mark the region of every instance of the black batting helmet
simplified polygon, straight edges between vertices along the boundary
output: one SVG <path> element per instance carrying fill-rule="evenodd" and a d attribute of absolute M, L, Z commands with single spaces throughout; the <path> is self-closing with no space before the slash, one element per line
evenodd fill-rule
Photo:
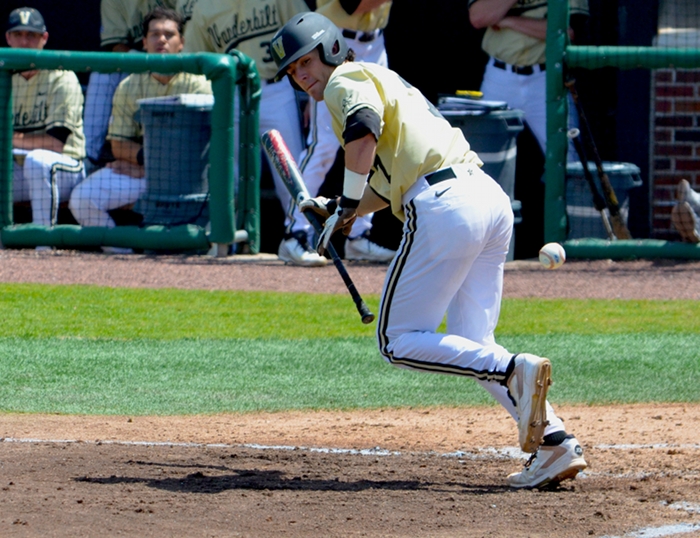
<path fill-rule="evenodd" d="M 286 71 L 289 65 L 316 48 L 320 48 L 320 58 L 325 64 L 333 66 L 341 65 L 346 59 L 348 52 L 348 46 L 340 30 L 327 18 L 320 14 L 312 12 L 304 12 L 296 15 L 292 18 L 276 33 L 271 42 L 271 52 L 278 69 L 274 80 L 278 81 L 286 75 Z"/>

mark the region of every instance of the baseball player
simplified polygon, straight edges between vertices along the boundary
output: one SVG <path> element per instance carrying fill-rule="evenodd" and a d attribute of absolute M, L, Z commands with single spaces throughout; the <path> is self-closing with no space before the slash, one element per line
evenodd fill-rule
<path fill-rule="evenodd" d="M 198 0 L 185 30 L 185 52 L 201 51 L 227 53 L 235 49 L 254 59 L 263 85 L 259 111 L 260 134 L 274 128 L 282 134 L 292 155 L 299 156 L 303 148 L 303 138 L 295 92 L 289 84 L 273 82 L 276 68 L 269 49 L 272 36 L 294 15 L 308 10 L 304 0 Z M 316 252 L 308 243 L 306 233 L 300 231 L 293 234 L 285 235 L 278 250 L 279 257 L 286 262 L 307 266 L 324 266 L 328 260 Z M 270 165 L 277 195 L 284 209 L 291 203 L 291 197 L 273 166 Z M 238 115 L 236 102 L 235 117 L 235 128 L 238 133 Z"/>
<path fill-rule="evenodd" d="M 486 99 L 504 101 L 513 109 L 519 109 L 525 112 L 524 118 L 544 152 L 546 148 L 546 54 L 547 0 L 469 0 L 470 21 L 475 28 L 487 28 L 482 41 L 482 49 L 491 56 L 486 67 L 481 89 Z M 588 0 L 569 0 L 572 25 L 579 27 L 588 15 Z M 574 37 L 573 29 L 569 34 Z M 575 117 L 570 121 L 576 123 Z"/>
<path fill-rule="evenodd" d="M 156 7 L 174 7 L 174 0 L 101 0 L 100 5 L 101 26 L 100 35 L 100 44 L 104 51 L 125 53 L 142 51 L 143 38 L 143 21 L 146 15 Z M 117 86 L 129 73 L 103 73 L 93 72 L 90 76 L 85 98 L 85 130 L 87 145 L 87 156 L 90 169 L 103 165 L 110 155 L 105 145 L 109 118 L 111 114 L 112 98 Z"/>
<path fill-rule="evenodd" d="M 377 331 L 380 352 L 387 362 L 402 368 L 473 377 L 517 420 L 521 450 L 533 454 L 523 471 L 511 474 L 507 480 L 511 487 L 536 487 L 574 477 L 586 466 L 579 443 L 565 428 L 546 400 L 552 366 L 548 359 L 525 353 L 515 355 L 496 343 L 494 338 L 501 302 L 503 271 L 514 221 L 509 197 L 493 179 L 480 170 L 481 163 L 459 129 L 452 128 L 422 94 L 390 70 L 372 63 L 354 62 L 340 30 L 319 13 L 305 13 L 292 18 L 272 40 L 272 49 L 279 71 L 316 100 L 324 100 L 332 116 L 334 132 L 345 149 L 344 193 L 336 201 L 318 197 L 304 201 L 304 208 L 328 217 L 317 248 L 324 250 L 333 232 L 348 226 L 359 216 L 390 206 L 394 214 L 404 221 L 404 233 L 397 254 L 389 267 L 382 294 Z M 447 312 L 447 333 L 436 332 Z"/>
<path fill-rule="evenodd" d="M 388 67 L 388 62 L 384 42 L 383 31 L 388 22 L 391 3 L 387 0 L 375 0 L 368 6 L 364 6 L 359 2 L 349 3 L 338 0 L 318 0 L 316 12 L 324 15 L 340 28 L 349 46 L 355 53 L 356 60 L 376 63 Z M 330 113 L 324 103 L 310 100 L 310 122 L 307 146 L 299 160 L 305 183 L 310 193 L 317 194 L 333 164 L 340 146 L 332 130 Z M 372 214 L 357 219 L 350 232 L 345 244 L 345 259 L 382 262 L 389 262 L 396 253 L 369 240 Z M 291 212 L 287 232 L 304 230 L 310 238 L 313 231 L 293 200 L 287 210 Z"/>
<path fill-rule="evenodd" d="M 148 73 L 134 73 L 126 78 L 119 86 L 114 94 L 113 107 L 107 138 L 110 142 L 116 159 L 87 177 L 72 193 L 70 207 L 77 221 L 84 226 L 99 226 L 114 227 L 115 223 L 109 215 L 109 210 L 135 203 L 146 190 L 146 180 L 144 176 L 143 127 L 133 118 L 138 109 L 137 100 L 144 98 L 193 93 L 212 94 L 211 85 L 204 76 L 187 73 L 168 74 Z M 182 17 L 174 10 L 158 7 L 148 14 L 144 21 L 144 48 L 148 53 L 173 54 L 183 51 Z"/>
<path fill-rule="evenodd" d="M 13 165 L 13 201 L 30 201 L 32 209 L 32 222 L 45 226 L 56 225 L 59 202 L 68 198 L 71 191 L 85 176 L 82 160 L 85 156 L 85 141 L 82 122 L 83 102 L 82 90 L 74 72 L 60 70 L 31 70 L 12 74 L 13 108 L 13 153 L 15 157 Z M 36 9 L 25 7 L 11 11 L 6 34 L 7 45 L 14 48 L 44 49 L 49 36 L 43 17 Z"/>

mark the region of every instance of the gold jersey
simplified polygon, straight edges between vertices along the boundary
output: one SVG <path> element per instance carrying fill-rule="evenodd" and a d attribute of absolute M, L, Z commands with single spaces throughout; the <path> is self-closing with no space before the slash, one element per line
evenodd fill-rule
<path fill-rule="evenodd" d="M 444 167 L 459 163 L 473 163 L 479 166 L 483 165 L 476 153 L 472 151 L 461 130 L 452 126 L 422 94 L 392 71 L 373 63 L 349 62 L 336 68 L 330 78 L 324 93 L 324 99 L 333 119 L 333 130 L 342 144 L 347 119 L 361 109 L 367 108 L 376 113 L 381 120 L 375 163 L 370 176 L 369 184 L 376 193 L 390 202 L 393 214 L 403 221 L 402 195 L 421 177 Z"/>
<path fill-rule="evenodd" d="M 317 0 L 317 7 L 316 12 L 325 16 L 340 28 L 363 32 L 371 32 L 380 29 L 384 29 L 388 23 L 391 6 L 391 2 L 385 3 L 369 12 L 361 14 L 348 14 L 341 5 L 339 0 Z"/>
<path fill-rule="evenodd" d="M 70 133 L 63 147 L 63 154 L 76 159 L 83 159 L 86 154 L 83 127 L 83 94 L 75 72 L 60 70 L 41 70 L 27 81 L 20 73 L 12 75 L 13 107 L 13 130 L 19 132 L 44 134 L 51 129 L 59 127 L 68 129 Z"/>
<path fill-rule="evenodd" d="M 158 6 L 170 8 L 175 8 L 175 0 L 101 0 L 100 8 L 101 16 L 101 29 L 100 34 L 102 47 L 111 49 L 114 45 L 123 44 L 136 49 L 141 49 L 143 34 L 142 27 L 145 16 L 153 9 Z"/>
<path fill-rule="evenodd" d="M 186 23 L 191 19 L 194 8 L 198 1 L 199 0 L 177 0 L 176 7 L 176 11 L 180 13 Z"/>
<path fill-rule="evenodd" d="M 489 55 L 511 65 L 526 66 L 545 63 L 546 57 L 546 42 L 541 40 L 507 28 L 497 30 L 489 26 L 485 33 L 482 42 L 482 48 Z M 547 19 L 548 8 L 546 0 L 517 0 L 507 15 L 511 15 L 537 19 Z M 571 14 L 581 14 L 588 15 L 588 0 L 569 0 Z M 470 4 L 476 0 L 472 0 Z"/>
<path fill-rule="evenodd" d="M 120 83 L 113 97 L 113 107 L 108 132 L 107 139 L 126 139 L 141 142 L 143 135 L 143 126 L 134 118 L 138 108 L 137 100 L 147 98 L 191 93 L 212 94 L 211 83 L 202 75 L 196 75 L 188 73 L 178 73 L 166 85 L 159 82 L 148 73 L 136 73 L 129 76 Z"/>
<path fill-rule="evenodd" d="M 235 48 L 255 61 L 260 77 L 265 80 L 272 79 L 278 70 L 269 50 L 271 38 L 288 20 L 298 13 L 309 10 L 304 0 L 198 0 L 185 30 L 185 52 L 203 52 L 228 53 Z"/>

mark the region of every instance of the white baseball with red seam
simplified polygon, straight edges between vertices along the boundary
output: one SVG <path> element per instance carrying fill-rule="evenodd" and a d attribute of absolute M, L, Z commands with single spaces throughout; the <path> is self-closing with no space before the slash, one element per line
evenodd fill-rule
<path fill-rule="evenodd" d="M 566 259 L 566 254 L 563 246 L 558 243 L 552 242 L 544 245 L 539 252 L 539 263 L 546 269 L 555 269 L 563 265 Z"/>

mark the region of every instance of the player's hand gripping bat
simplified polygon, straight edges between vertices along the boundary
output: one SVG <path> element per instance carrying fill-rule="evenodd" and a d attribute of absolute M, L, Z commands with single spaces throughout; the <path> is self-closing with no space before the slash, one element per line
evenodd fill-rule
<path fill-rule="evenodd" d="M 281 177 L 296 204 L 299 204 L 310 197 L 300 172 L 280 133 L 273 129 L 262 134 L 261 138 L 262 144 L 273 165 Z M 343 263 L 332 244 L 330 242 L 327 249 L 354 302 L 364 324 L 370 324 L 375 318 L 357 290 Z M 323 227 L 316 214 L 312 211 L 304 211 L 304 214 L 318 234 L 322 233 Z"/>
<path fill-rule="evenodd" d="M 633 239 L 620 213 L 619 203 L 609 179 L 603 168 L 603 164 L 592 136 L 589 124 L 582 107 L 579 98 L 575 85 L 575 80 L 569 79 L 565 84 L 572 97 L 579 116 L 579 120 L 585 138 L 592 151 L 593 158 L 600 181 L 605 201 L 609 211 L 613 231 L 615 236 L 619 239 Z M 586 166 L 584 166 L 584 171 L 586 170 Z"/>

